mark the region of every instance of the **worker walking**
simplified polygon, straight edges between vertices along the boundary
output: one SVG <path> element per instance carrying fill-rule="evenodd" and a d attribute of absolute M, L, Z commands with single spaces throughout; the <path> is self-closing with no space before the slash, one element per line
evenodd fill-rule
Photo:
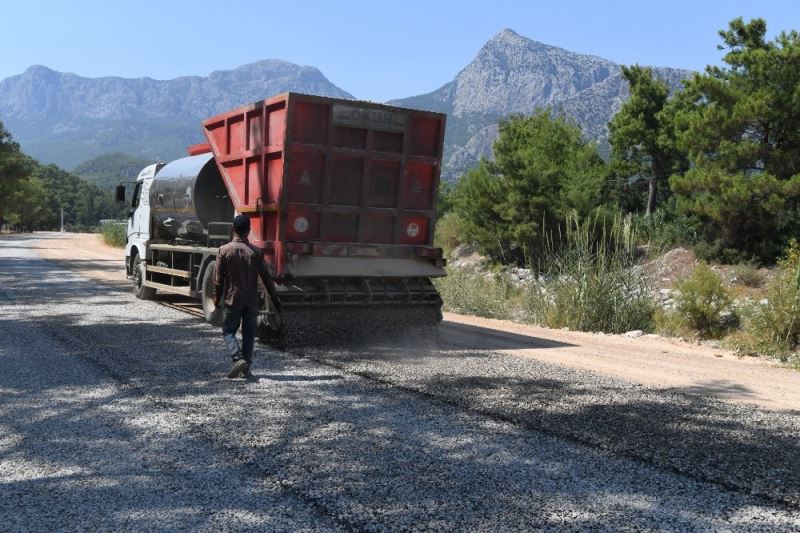
<path fill-rule="evenodd" d="M 252 377 L 251 369 L 257 322 L 260 305 L 258 278 L 262 280 L 274 305 L 279 308 L 280 304 L 275 294 L 275 287 L 260 250 L 248 242 L 250 219 L 242 214 L 234 217 L 233 226 L 235 235 L 233 240 L 220 248 L 216 259 L 213 302 L 217 308 L 224 303 L 223 316 L 223 336 L 234 364 L 227 378 Z M 240 347 L 235 335 L 241 324 L 242 342 Z"/>

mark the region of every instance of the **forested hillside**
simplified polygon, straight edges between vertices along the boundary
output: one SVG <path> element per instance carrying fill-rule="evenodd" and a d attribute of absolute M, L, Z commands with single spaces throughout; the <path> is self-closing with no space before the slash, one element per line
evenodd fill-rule
<path fill-rule="evenodd" d="M 122 181 L 135 180 L 140 171 L 146 166 L 156 162 L 151 160 L 131 156 L 118 152 L 113 152 L 96 157 L 77 166 L 73 169 L 72 173 L 97 186 L 103 190 L 112 190 Z"/>
<path fill-rule="evenodd" d="M 62 208 L 66 227 L 73 229 L 87 229 L 97 226 L 98 220 L 119 217 L 119 209 L 114 202 L 111 194 L 84 180 L 53 165 L 43 165 L 20 151 L 19 147 L 0 121 L 0 226 L 26 230 L 45 229 L 56 229 L 60 227 Z"/>

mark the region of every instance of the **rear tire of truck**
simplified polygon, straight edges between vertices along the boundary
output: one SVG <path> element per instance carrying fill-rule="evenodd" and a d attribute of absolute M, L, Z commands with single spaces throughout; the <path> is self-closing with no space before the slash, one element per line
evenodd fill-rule
<path fill-rule="evenodd" d="M 217 308 L 214 304 L 213 300 L 214 286 L 215 261 L 211 261 L 207 266 L 204 273 L 202 283 L 202 304 L 204 315 L 209 324 L 219 327 L 223 326 L 223 312 L 222 308 Z"/>
<path fill-rule="evenodd" d="M 154 298 L 156 294 L 156 289 L 144 286 L 145 274 L 145 266 L 138 255 L 136 255 L 132 269 L 133 279 L 133 291 L 135 296 L 139 299 L 146 300 L 150 300 Z"/>

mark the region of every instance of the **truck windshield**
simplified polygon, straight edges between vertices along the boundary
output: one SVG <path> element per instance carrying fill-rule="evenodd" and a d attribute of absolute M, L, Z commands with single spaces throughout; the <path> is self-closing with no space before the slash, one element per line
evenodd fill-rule
<path fill-rule="evenodd" d="M 134 208 L 138 207 L 139 203 L 139 198 L 141 186 L 141 182 L 137 182 L 134 189 L 132 196 L 131 203 L 131 207 Z"/>

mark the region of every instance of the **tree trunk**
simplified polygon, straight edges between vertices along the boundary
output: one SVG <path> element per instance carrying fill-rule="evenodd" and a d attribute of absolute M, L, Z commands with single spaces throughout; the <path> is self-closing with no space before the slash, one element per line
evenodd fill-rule
<path fill-rule="evenodd" d="M 648 197 L 645 216 L 649 217 L 655 209 L 656 205 L 656 183 L 654 178 L 649 179 L 649 186 Z"/>

